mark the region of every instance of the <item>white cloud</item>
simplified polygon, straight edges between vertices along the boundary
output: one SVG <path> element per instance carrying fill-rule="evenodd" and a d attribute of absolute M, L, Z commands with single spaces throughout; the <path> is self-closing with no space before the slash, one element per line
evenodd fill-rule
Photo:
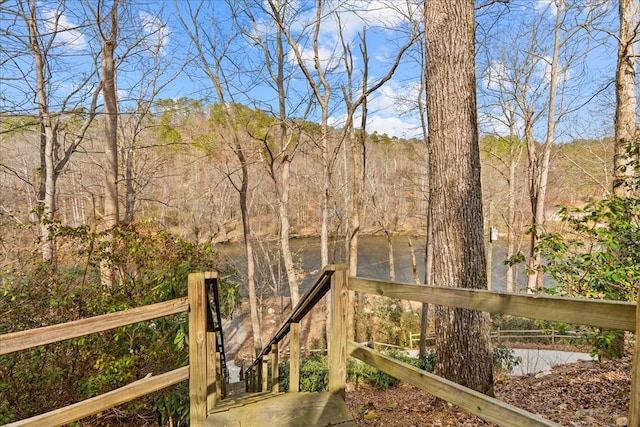
<path fill-rule="evenodd" d="M 509 75 L 509 71 L 504 63 L 499 61 L 492 61 L 483 76 L 483 81 L 486 87 L 492 90 L 511 91 L 513 84 L 510 80 Z"/>
<path fill-rule="evenodd" d="M 333 51 L 340 43 L 339 38 L 341 33 L 346 42 L 357 42 L 357 35 L 362 33 L 364 28 L 378 27 L 387 30 L 393 30 L 407 23 L 410 16 L 421 13 L 417 5 L 408 2 L 393 0 L 329 0 L 323 3 L 323 13 L 318 42 L 326 50 Z M 316 16 L 315 6 L 298 13 L 292 21 L 292 30 L 297 33 L 304 31 L 309 32 L 313 29 Z M 378 56 L 377 60 L 383 60 L 382 56 Z M 289 10 L 297 9 L 290 6 Z"/>
<path fill-rule="evenodd" d="M 58 42 L 57 45 L 62 47 L 66 47 L 72 50 L 80 50 L 85 48 L 87 44 L 84 34 L 77 29 L 78 25 L 72 23 L 64 13 L 51 9 L 46 9 L 42 11 L 44 18 L 44 25 L 48 32 L 52 33 Z"/>
<path fill-rule="evenodd" d="M 376 132 L 381 135 L 385 134 L 391 137 L 411 138 L 421 136 L 420 124 L 417 117 L 412 117 L 402 118 L 399 116 L 387 116 L 376 114 L 369 114 L 367 120 L 367 132 L 370 133 Z M 346 118 L 345 115 L 329 119 L 329 125 L 333 127 L 340 128 L 344 125 Z M 361 116 L 357 115 L 353 120 L 358 129 L 361 122 Z"/>
<path fill-rule="evenodd" d="M 389 82 L 373 95 L 368 103 L 367 132 L 371 133 L 386 134 L 391 137 L 395 136 L 405 138 L 418 137 L 422 135 L 419 112 L 414 104 L 419 88 L 417 84 L 402 86 Z M 347 117 L 343 115 L 331 119 L 329 125 L 339 128 L 343 126 Z M 361 120 L 361 115 L 357 113 L 354 119 L 354 127 L 359 127 Z"/>
<path fill-rule="evenodd" d="M 535 10 L 540 13 L 545 13 L 548 11 L 554 16 L 556 16 L 558 11 L 556 0 L 536 0 L 536 3 L 534 5 Z"/>
<path fill-rule="evenodd" d="M 370 97 L 368 104 L 369 110 L 384 115 L 406 115 L 417 114 L 417 100 L 419 96 L 424 96 L 424 94 L 420 94 L 420 84 L 417 82 L 401 85 L 392 80 L 383 86 Z"/>
<path fill-rule="evenodd" d="M 142 24 L 142 29 L 144 36 L 143 44 L 153 55 L 164 55 L 165 49 L 169 42 L 169 34 L 170 34 L 168 26 L 157 17 L 147 12 L 141 11 L 139 13 L 139 18 Z"/>
<path fill-rule="evenodd" d="M 375 130 L 379 134 L 386 134 L 391 137 L 396 136 L 405 138 L 418 137 L 421 133 L 419 126 L 421 125 L 414 120 L 402 118 L 396 116 L 392 117 L 385 117 L 374 115 L 369 118 L 368 123 L 368 132 L 371 133 Z"/>
<path fill-rule="evenodd" d="M 330 10 L 336 10 L 340 18 L 343 33 L 347 39 L 353 38 L 357 33 L 362 31 L 363 27 L 379 26 L 392 29 L 401 25 L 407 21 L 407 15 L 412 12 L 405 7 L 407 4 L 403 2 L 374 0 L 352 0 L 348 1 L 331 1 L 327 3 Z M 329 30 L 337 34 L 339 29 L 337 20 L 334 15 L 330 18 L 333 22 L 334 28 Z"/>
<path fill-rule="evenodd" d="M 481 110 L 478 112 L 478 116 L 481 134 L 494 134 L 502 136 L 505 136 L 510 134 L 509 126 L 506 118 L 501 108 L 496 106 L 485 110 Z M 524 132 L 524 124 L 521 118 L 516 117 L 514 125 L 514 132 L 516 136 L 521 136 Z"/>
<path fill-rule="evenodd" d="M 327 70 L 335 66 L 339 58 L 334 54 L 334 50 L 327 46 L 318 46 L 318 57 L 320 64 L 322 70 Z M 305 48 L 299 45 L 298 46 L 302 60 L 306 67 L 312 71 L 315 67 L 315 54 L 313 48 Z M 290 50 L 288 55 L 291 62 L 296 64 L 297 60 L 294 51 Z"/>

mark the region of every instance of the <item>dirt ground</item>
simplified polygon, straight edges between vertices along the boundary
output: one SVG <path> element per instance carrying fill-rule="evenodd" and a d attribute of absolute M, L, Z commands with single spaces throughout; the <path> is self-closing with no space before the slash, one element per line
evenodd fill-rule
<path fill-rule="evenodd" d="M 495 382 L 495 397 L 564 426 L 585 427 L 608 426 L 626 426 L 629 405 L 631 355 L 619 361 L 608 361 L 601 364 L 590 362 L 579 362 L 555 367 L 543 377 L 537 379 L 534 375 L 519 377 L 500 377 Z M 399 386 L 384 391 L 365 385 L 351 386 L 346 395 L 347 404 L 355 415 L 358 426 L 404 426 L 408 427 L 447 426 L 494 426 L 479 418 L 434 398 L 427 393 L 402 382 Z"/>
<path fill-rule="evenodd" d="M 631 356 L 630 352 L 624 359 L 600 363 L 592 362 L 580 362 L 557 366 L 543 374 L 518 377 L 500 376 L 495 380 L 495 394 L 498 399 L 541 416 L 564 426 L 580 427 L 625 426 L 629 407 Z M 367 426 L 411 427 L 444 426 L 490 426 L 494 425 L 435 398 L 423 391 L 401 382 L 397 387 L 382 390 L 363 384 L 349 384 L 347 388 L 346 403 L 353 413 L 358 425 Z M 243 361 L 249 362 L 253 353 L 253 343 L 247 307 L 243 306 L 239 316 L 233 322 L 235 328 L 231 335 L 244 340 L 234 343 L 232 338 L 228 347 L 233 348 L 232 356 L 239 367 Z M 301 325 L 301 340 L 309 347 L 324 346 L 325 310 L 319 305 Z M 267 300 L 263 306 L 263 345 L 282 324 L 289 300 Z M 289 342 L 285 341 L 281 346 L 285 353 Z M 561 348 L 567 350 L 581 351 L 581 349 Z"/>

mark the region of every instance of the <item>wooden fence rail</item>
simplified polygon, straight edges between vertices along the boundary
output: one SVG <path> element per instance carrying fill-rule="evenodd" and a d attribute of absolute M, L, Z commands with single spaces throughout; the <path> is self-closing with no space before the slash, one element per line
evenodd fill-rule
<path fill-rule="evenodd" d="M 224 394 L 226 380 L 224 362 L 224 352 L 220 327 L 220 312 L 217 292 L 215 292 L 215 320 L 210 306 L 207 289 L 208 285 L 216 286 L 217 273 L 190 273 L 188 283 L 188 297 L 55 325 L 0 335 L 0 355 L 66 340 L 175 314 L 189 312 L 189 365 L 158 375 L 151 375 L 110 392 L 43 414 L 9 424 L 6 427 L 31 426 L 40 426 L 47 427 L 65 425 L 189 379 L 191 426 L 197 427 L 206 420 L 207 413 Z"/>
<path fill-rule="evenodd" d="M 0 335 L 0 354 L 7 354 L 39 346 L 79 337 L 137 323 L 188 311 L 189 306 L 187 298 L 181 298 L 155 304 L 74 321 L 55 325 Z"/>
<path fill-rule="evenodd" d="M 348 292 L 353 291 L 392 298 L 517 316 L 521 317 L 635 332 L 640 322 L 636 304 L 627 302 L 592 300 L 532 295 L 509 294 L 489 291 L 439 287 L 389 282 L 363 278 L 332 275 L 327 282 L 328 273 L 338 270 L 331 268 L 324 270 L 309 292 L 313 297 L 305 295 L 292 314 L 249 369 L 246 376 L 250 388 L 257 392 L 258 378 L 262 377 L 262 391 L 266 390 L 267 355 L 278 351 L 277 345 L 299 320 L 298 314 L 308 312 L 329 290 L 331 297 L 331 313 L 329 331 L 329 391 L 343 394 L 346 381 L 346 356 L 354 357 L 381 370 L 462 408 L 486 420 L 502 426 L 555 426 L 556 424 L 541 417 L 400 362 L 346 339 L 346 328 L 350 307 L 348 301 Z M 640 376 L 638 364 L 638 345 L 636 340 L 630 404 L 630 425 L 640 425 L 640 420 L 633 409 L 640 406 Z M 299 344 L 291 342 L 291 364 L 298 363 Z M 273 357 L 273 371 L 277 372 L 277 357 Z M 275 385 L 278 380 L 275 376 L 272 381 Z"/>
<path fill-rule="evenodd" d="M 581 340 L 585 338 L 582 333 L 577 331 L 568 331 L 562 332 L 554 328 L 546 329 L 532 329 L 528 330 L 522 329 L 507 330 L 499 328 L 490 332 L 490 338 L 496 341 L 500 342 L 504 340 L 521 340 L 519 339 L 551 340 L 552 344 L 555 344 L 557 340 Z M 415 348 L 420 340 L 421 333 L 409 333 L 409 348 Z M 433 341 L 436 337 L 435 333 L 426 333 L 426 341 Z M 379 345 L 394 347 L 387 344 L 381 343 L 374 343 Z"/>
<path fill-rule="evenodd" d="M 389 282 L 353 277 L 349 277 L 348 288 L 352 291 L 356 291 L 398 299 L 409 300 L 432 304 L 504 314 L 537 319 L 635 332 L 640 326 L 640 311 L 637 303 L 603 300 L 594 300 L 536 295 L 522 295 L 470 289 L 439 287 Z M 426 391 L 457 405 L 482 418 L 502 426 L 520 425 L 525 426 L 554 425 L 545 420 L 541 421 L 539 417 L 525 412 L 517 416 L 518 422 L 514 422 L 516 414 L 510 409 L 503 413 L 505 403 L 484 399 L 480 405 L 475 395 L 458 390 L 445 397 L 435 393 L 450 386 L 445 379 L 431 376 L 424 382 L 424 374 L 407 375 L 405 370 L 397 368 L 398 364 L 392 366 L 364 352 L 361 347 L 350 344 L 351 354 L 390 374 L 415 385 Z M 640 426 L 640 346 L 636 337 L 632 371 L 630 403 L 629 426 Z"/>
<path fill-rule="evenodd" d="M 254 391 L 267 389 L 268 355 L 271 359 L 273 391 L 278 391 L 278 354 L 280 342 L 290 334 L 290 392 L 298 391 L 300 354 L 299 323 L 326 294 L 330 295 L 330 311 L 328 353 L 329 375 L 329 391 L 344 396 L 346 381 L 346 356 L 355 357 L 385 372 L 465 409 L 484 419 L 502 426 L 551 426 L 555 424 L 538 416 L 389 358 L 363 346 L 346 340 L 350 308 L 348 298 L 351 291 L 440 305 L 611 329 L 635 331 L 640 327 L 640 314 L 635 303 L 509 294 L 487 291 L 447 288 L 388 282 L 347 276 L 346 265 L 326 266 L 309 290 L 246 372 L 247 387 Z M 0 335 L 0 355 L 178 313 L 189 311 L 189 365 L 170 372 L 141 379 L 119 389 L 76 404 L 8 425 L 12 427 L 27 425 L 53 426 L 66 424 L 188 379 L 190 383 L 190 408 L 191 426 L 198 427 L 206 420 L 208 411 L 224 396 L 224 356 L 219 305 L 215 310 L 217 317 L 213 318 L 206 287 L 217 280 L 217 273 L 195 273 L 188 276 L 188 297 L 153 305 L 52 326 Z M 636 339 L 632 376 L 629 425 L 640 425 L 640 363 L 640 345 Z"/>
<path fill-rule="evenodd" d="M 95 414 L 138 398 L 179 383 L 189 378 L 189 367 L 185 366 L 156 376 L 149 376 L 112 391 L 53 411 L 9 424 L 4 427 L 47 427 L 64 425 Z"/>

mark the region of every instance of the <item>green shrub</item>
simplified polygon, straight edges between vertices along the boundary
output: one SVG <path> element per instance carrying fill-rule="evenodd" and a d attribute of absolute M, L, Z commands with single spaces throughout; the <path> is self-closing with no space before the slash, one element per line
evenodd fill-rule
<path fill-rule="evenodd" d="M 522 362 L 522 358 L 518 356 L 515 356 L 514 350 L 509 348 L 499 345 L 494 347 L 492 353 L 492 360 L 494 372 L 511 372 L 513 368 L 517 366 Z"/>
<path fill-rule="evenodd" d="M 150 223 L 114 229 L 110 250 L 106 249 L 104 236 L 90 231 L 87 227 L 55 227 L 57 250 L 57 262 L 43 263 L 36 252 L 18 269 L 5 268 L 0 282 L 0 334 L 46 326 L 173 299 L 187 295 L 187 277 L 190 272 L 215 269 L 224 274 L 219 282 L 224 306 L 222 315 L 229 315 L 239 301 L 238 285 L 225 279 L 226 266 L 221 263 L 217 254 L 210 246 L 196 244 L 172 235 Z M 0 357 L 0 424 L 26 418 L 104 393 L 144 377 L 149 373 L 156 375 L 188 364 L 187 340 L 188 316 L 184 313 L 14 353 Z M 139 424 L 140 419 L 151 420 L 164 424 L 188 425 L 188 391 L 183 383 L 137 400 L 118 409 L 119 421 Z M 106 288 L 100 281 L 100 264 L 105 261 L 112 266 L 116 274 L 116 285 Z M 96 416 L 90 421 L 93 426 L 111 423 Z"/>

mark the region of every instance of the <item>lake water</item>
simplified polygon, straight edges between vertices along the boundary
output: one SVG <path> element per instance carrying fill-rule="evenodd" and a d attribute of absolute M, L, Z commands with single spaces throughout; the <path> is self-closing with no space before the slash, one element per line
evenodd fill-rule
<path fill-rule="evenodd" d="M 359 243 L 358 276 L 363 277 L 384 280 L 389 280 L 388 246 L 385 236 L 362 236 Z M 301 287 L 302 293 L 310 285 L 320 269 L 320 238 L 299 238 L 290 240 L 290 246 L 299 265 L 305 274 L 305 279 Z M 396 282 L 414 283 L 410 249 L 407 236 L 393 237 Z M 492 290 L 499 291 L 505 291 L 506 270 L 504 264 L 506 249 L 505 242 L 498 241 L 493 243 L 492 282 Z M 232 260 L 240 271 L 246 271 L 246 260 L 242 243 L 218 244 L 217 249 Z M 411 237 L 415 253 L 419 277 L 424 280 L 425 237 Z M 330 263 L 346 263 L 344 240 L 335 241 L 330 250 Z M 266 251 L 272 254 L 277 252 L 277 242 L 271 242 L 263 248 L 257 247 L 253 249 L 257 252 Z M 522 265 L 517 275 L 518 289 L 526 289 L 526 275 L 522 272 Z M 287 290 L 286 277 L 283 266 L 280 270 L 282 277 L 281 289 Z"/>

